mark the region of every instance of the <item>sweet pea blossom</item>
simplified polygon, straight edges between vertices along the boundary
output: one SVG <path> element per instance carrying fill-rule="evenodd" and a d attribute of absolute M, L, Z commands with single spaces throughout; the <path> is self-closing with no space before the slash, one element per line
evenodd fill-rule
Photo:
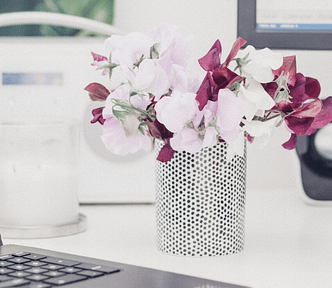
<path fill-rule="evenodd" d="M 172 96 L 166 96 L 159 100 L 155 106 L 156 116 L 159 122 L 164 124 L 168 130 L 175 133 L 178 132 L 184 128 L 186 124 L 190 122 L 194 117 L 198 107 L 197 103 L 195 99 L 196 95 L 195 93 L 182 93 L 179 91 L 173 91 Z"/>
<path fill-rule="evenodd" d="M 110 117 L 105 120 L 103 127 L 103 133 L 101 138 L 105 146 L 108 150 L 114 154 L 120 155 L 122 156 L 126 155 L 130 153 L 134 153 L 142 149 L 148 152 L 150 151 L 152 146 L 150 138 L 136 130 L 136 133 L 132 133 L 129 138 L 123 128 L 121 123 L 114 117 Z"/>
<path fill-rule="evenodd" d="M 156 47 L 158 51 L 159 58 L 164 58 L 168 60 L 166 62 L 180 65 L 186 67 L 188 61 L 190 57 L 191 51 L 190 45 L 192 41 L 192 37 L 184 38 L 181 35 L 178 31 L 179 27 L 177 26 L 169 25 L 165 24 L 161 24 L 160 26 L 150 32 L 149 35 L 153 40 L 153 42 L 157 44 Z M 169 72 L 166 68 L 167 74 Z"/>
<path fill-rule="evenodd" d="M 130 68 L 136 63 L 138 63 L 143 55 L 145 57 L 149 57 L 150 53 L 150 49 L 154 44 L 153 39 L 144 33 L 137 32 L 133 32 L 126 35 L 113 35 L 105 40 L 104 44 L 108 55 L 110 55 L 110 61 L 119 65 L 124 65 Z"/>
<path fill-rule="evenodd" d="M 332 96 L 328 97 L 323 101 L 319 99 L 321 89 L 318 80 L 310 77 L 306 77 L 302 74 L 296 72 L 296 65 L 295 56 L 291 57 L 285 57 L 281 67 L 273 72 L 279 81 L 268 83 L 264 85 L 265 90 L 274 98 L 277 103 L 271 111 L 283 115 L 283 119 L 288 129 L 292 133 L 290 139 L 283 144 L 284 149 L 295 149 L 297 141 L 297 136 L 310 135 L 318 129 L 323 127 L 332 121 Z M 281 85 L 282 91 L 279 89 L 278 85 Z"/>
<path fill-rule="evenodd" d="M 239 134 L 240 130 L 240 124 L 243 118 L 245 112 L 245 108 L 244 104 L 233 92 L 228 89 L 220 89 L 218 95 L 218 107 L 216 115 L 217 119 L 217 126 L 219 130 L 221 138 L 230 143 L 236 140 Z"/>
<path fill-rule="evenodd" d="M 105 66 L 109 65 L 108 64 L 108 58 L 104 56 L 97 54 L 93 52 L 91 52 L 91 54 L 93 57 L 93 62 L 90 64 L 93 66 L 97 67 L 97 68 Z M 103 69 L 102 75 L 105 75 L 109 73 L 109 69 Z"/>
<path fill-rule="evenodd" d="M 239 88 L 238 97 L 242 100 L 245 105 L 245 116 L 248 121 L 252 120 L 255 115 L 259 112 L 264 113 L 263 111 L 271 109 L 275 104 L 274 100 L 270 96 L 264 89 L 262 85 L 258 82 L 252 78 L 247 78 L 244 86 L 241 85 Z"/>
<path fill-rule="evenodd" d="M 272 71 L 278 69 L 283 63 L 283 58 L 281 54 L 272 52 L 269 48 L 265 48 L 261 50 L 256 50 L 253 46 L 249 45 L 237 54 L 237 57 L 244 58 L 243 62 L 241 66 L 241 75 L 247 77 L 252 77 L 257 81 L 261 83 L 265 83 L 270 82 L 274 80 L 274 75 Z"/>
<path fill-rule="evenodd" d="M 240 37 L 234 43 L 230 52 L 225 62 L 221 64 L 220 58 L 221 54 L 221 45 L 219 40 L 216 41 L 205 56 L 199 59 L 198 61 L 201 67 L 207 72 L 205 77 L 200 86 L 197 92 L 196 100 L 199 102 L 199 109 L 202 110 L 209 100 L 216 101 L 219 90 L 227 88 L 234 83 L 242 79 L 242 77 L 232 71 L 227 67 L 233 59 L 240 49 L 240 48 L 247 42 Z"/>
<path fill-rule="evenodd" d="M 242 121 L 244 125 L 242 128 L 244 130 L 248 133 L 254 138 L 253 143 L 260 147 L 263 147 L 272 142 L 276 146 L 282 145 L 284 143 L 289 139 L 291 135 L 291 131 L 287 127 L 285 123 L 280 116 L 275 118 L 264 121 L 250 121 L 244 120 Z"/>
<path fill-rule="evenodd" d="M 212 127 L 208 127 L 205 131 L 204 135 L 199 134 L 193 129 L 189 128 L 185 128 L 178 132 L 174 134 L 174 136 L 170 139 L 170 143 L 172 148 L 177 151 L 187 151 L 191 153 L 195 153 L 206 147 L 212 147 L 217 144 L 217 136 L 218 138 L 217 131 Z"/>

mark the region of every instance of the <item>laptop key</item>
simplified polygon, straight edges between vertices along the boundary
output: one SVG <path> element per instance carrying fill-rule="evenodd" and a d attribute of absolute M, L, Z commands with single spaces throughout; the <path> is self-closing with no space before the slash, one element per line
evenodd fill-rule
<path fill-rule="evenodd" d="M 0 275 L 0 283 L 3 282 L 13 279 L 13 277 L 9 277 L 8 275 Z"/>
<path fill-rule="evenodd" d="M 50 277 L 56 277 L 60 276 L 65 275 L 65 273 L 58 271 L 50 271 L 42 274 Z"/>
<path fill-rule="evenodd" d="M 26 286 L 23 287 L 25 288 L 49 288 L 53 287 L 52 285 L 44 283 L 31 283 L 30 285 Z"/>
<path fill-rule="evenodd" d="M 15 265 L 13 263 L 6 261 L 0 261 L 0 267 L 3 268 L 8 266 Z"/>
<path fill-rule="evenodd" d="M 8 254 L 6 255 L 4 255 L 0 256 L 0 261 L 13 258 L 13 256 Z"/>
<path fill-rule="evenodd" d="M 27 279 L 35 281 L 41 281 L 46 279 L 50 277 L 40 274 L 36 274 L 32 275 L 28 277 L 25 278 Z"/>
<path fill-rule="evenodd" d="M 31 282 L 30 281 L 22 278 L 17 278 L 19 279 L 13 279 L 5 282 L 1 282 L 0 284 L 0 288 L 4 288 L 17 287 L 25 285 L 27 285 Z"/>
<path fill-rule="evenodd" d="M 30 266 L 34 267 L 38 267 L 47 265 L 48 264 L 43 262 L 37 261 L 32 261 L 28 263 L 26 263 L 24 264 Z"/>
<path fill-rule="evenodd" d="M 39 260 L 47 257 L 47 256 L 39 254 L 33 253 L 30 254 L 29 252 L 29 254 L 24 256 L 24 258 L 26 258 L 32 260 Z"/>
<path fill-rule="evenodd" d="M 16 256 L 22 257 L 25 256 L 30 255 L 30 253 L 22 251 L 18 252 L 11 255 Z"/>
<path fill-rule="evenodd" d="M 9 273 L 13 272 L 13 270 L 6 268 L 0 268 L 0 275 L 5 275 Z"/>
<path fill-rule="evenodd" d="M 26 270 L 31 268 L 31 267 L 24 265 L 20 264 L 16 264 L 12 266 L 10 266 L 10 269 L 18 271 L 21 271 Z"/>
<path fill-rule="evenodd" d="M 47 257 L 43 259 L 40 261 L 45 262 L 50 264 L 54 264 L 66 266 L 75 266 L 80 264 L 81 262 L 74 261 L 70 260 L 64 259 L 53 257 Z"/>
<path fill-rule="evenodd" d="M 112 267 L 100 265 L 93 264 L 87 263 L 83 263 L 74 267 L 78 268 L 102 272 L 107 274 L 119 272 L 120 270 L 120 269 Z"/>
<path fill-rule="evenodd" d="M 8 262 L 10 262 L 18 264 L 23 264 L 30 261 L 31 260 L 21 257 L 15 257 L 11 259 L 8 259 Z"/>
<path fill-rule="evenodd" d="M 79 275 L 81 275 L 86 276 L 90 278 L 93 278 L 98 277 L 106 274 L 104 274 L 104 273 L 96 271 L 88 270 L 84 270 L 76 273 Z"/>
<path fill-rule="evenodd" d="M 47 264 L 45 263 L 46 266 L 43 266 L 43 269 L 52 270 L 50 271 L 57 270 L 58 270 L 62 268 L 65 268 L 65 266 L 53 264 Z M 68 268 L 70 268 L 69 266 Z"/>
<path fill-rule="evenodd" d="M 64 268 L 59 270 L 59 271 L 70 274 L 80 272 L 78 271 L 82 271 L 82 269 L 80 269 L 73 267 L 66 267 Z"/>
<path fill-rule="evenodd" d="M 8 274 L 8 276 L 12 276 L 17 278 L 21 278 L 26 277 L 31 275 L 32 274 L 22 271 L 18 271 Z"/>
<path fill-rule="evenodd" d="M 80 281 L 87 279 L 87 278 L 88 277 L 79 275 L 73 274 L 68 274 L 63 276 L 52 278 L 43 281 L 46 283 L 54 285 L 63 285 L 72 283 Z M 0 287 L 1 288 L 1 285 Z"/>
<path fill-rule="evenodd" d="M 29 273 L 38 274 L 43 273 L 48 271 L 48 270 L 38 267 L 34 267 L 36 268 L 32 268 L 25 271 Z"/>

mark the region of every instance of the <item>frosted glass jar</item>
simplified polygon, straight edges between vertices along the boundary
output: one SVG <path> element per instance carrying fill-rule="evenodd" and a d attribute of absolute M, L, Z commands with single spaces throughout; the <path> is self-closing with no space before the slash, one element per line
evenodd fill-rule
<path fill-rule="evenodd" d="M 0 227 L 20 227 L 65 225 L 78 219 L 78 171 L 79 149 L 79 122 L 73 121 L 41 124 L 27 124 L 5 123 L 0 125 Z"/>

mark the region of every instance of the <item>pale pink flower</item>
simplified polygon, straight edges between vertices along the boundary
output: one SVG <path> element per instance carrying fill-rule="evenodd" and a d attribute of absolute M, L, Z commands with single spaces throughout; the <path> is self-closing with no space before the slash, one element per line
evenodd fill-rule
<path fill-rule="evenodd" d="M 153 61 L 154 60 L 146 59 L 140 63 L 139 67 L 134 69 L 124 65 L 121 68 L 131 87 L 136 91 L 143 91 L 147 89 L 151 84 L 154 79 L 155 79 L 157 71 L 157 67 Z"/>
<path fill-rule="evenodd" d="M 208 127 L 205 131 L 204 135 L 199 133 L 193 129 L 189 128 L 185 128 L 180 131 L 173 136 L 170 141 L 171 147 L 175 150 L 180 152 L 182 151 L 186 151 L 191 153 L 195 153 L 206 147 L 213 147 L 217 142 L 217 131 L 212 127 Z"/>
<path fill-rule="evenodd" d="M 202 140 L 200 139 L 198 134 L 195 130 L 188 128 L 184 128 L 177 133 L 173 134 L 175 135 L 170 139 L 170 144 L 173 149 L 178 152 L 185 151 L 192 153 L 195 153 L 201 149 L 201 144 Z"/>
<path fill-rule="evenodd" d="M 212 101 L 209 100 L 202 110 L 200 112 L 199 108 L 196 112 L 195 117 L 193 120 L 193 124 L 196 130 L 200 124 L 204 116 L 204 123 L 206 128 L 212 120 L 213 120 L 217 113 L 218 106 L 218 102 Z"/>
<path fill-rule="evenodd" d="M 105 40 L 105 46 L 111 62 L 121 65 L 124 65 L 130 68 L 141 59 L 142 55 L 148 58 L 150 54 L 150 47 L 154 45 L 153 39 L 144 33 L 137 32 L 133 32 L 123 36 L 121 35 L 113 35 Z"/>
<path fill-rule="evenodd" d="M 155 68 L 155 74 L 153 79 L 150 84 L 146 89 L 146 92 L 153 94 L 156 98 L 157 102 L 161 97 L 163 95 L 169 92 L 170 85 L 169 78 L 169 77 L 164 68 L 161 64 L 160 66 L 160 61 L 158 60 L 148 60 L 150 61 L 154 64 Z"/>
<path fill-rule="evenodd" d="M 202 81 L 204 77 L 204 75 L 196 73 L 194 73 L 188 70 L 184 67 L 180 65 L 176 64 L 171 65 L 171 70 L 169 75 L 170 85 L 170 89 L 179 91 L 184 92 L 196 93 L 198 91 L 200 84 Z"/>
<path fill-rule="evenodd" d="M 162 58 L 166 57 L 169 61 L 175 64 L 178 64 L 185 67 L 190 57 L 191 52 L 190 48 L 190 44 L 192 41 L 192 37 L 187 38 L 183 38 L 179 32 L 177 26 L 165 24 L 161 24 L 160 26 L 150 32 L 149 35 L 154 41 L 154 43 L 157 43 L 157 49 L 159 53 L 159 57 Z"/>
<path fill-rule="evenodd" d="M 129 137 L 127 137 L 124 131 L 120 122 L 114 117 L 108 117 L 104 123 L 103 128 L 103 134 L 101 137 L 104 144 L 107 149 L 114 154 L 120 155 L 122 156 L 130 153 L 134 153 L 142 149 L 148 152 L 151 150 L 152 145 L 150 137 L 148 135 L 144 135 L 138 130 Z"/>
<path fill-rule="evenodd" d="M 220 89 L 218 93 L 218 108 L 216 113 L 217 121 L 217 126 L 219 130 L 221 136 L 225 141 L 229 143 L 235 141 L 239 134 L 240 123 L 243 118 L 245 110 L 244 103 L 238 98 L 236 96 L 233 92 L 228 89 Z"/>
<path fill-rule="evenodd" d="M 194 118 L 195 114 L 198 109 L 198 105 L 195 99 L 196 95 L 195 93 L 182 93 L 178 91 L 174 91 L 170 96 L 166 96 L 159 100 L 155 106 L 157 116 L 157 120 L 164 125 L 165 125 L 168 130 L 172 132 L 177 132 L 183 129 L 187 123 L 188 123 Z"/>
<path fill-rule="evenodd" d="M 114 98 L 114 99 L 129 100 L 130 88 L 130 86 L 128 85 L 121 85 L 111 93 L 108 97 L 105 102 L 105 107 L 103 110 L 103 118 L 106 119 L 109 117 L 113 116 L 113 108 L 114 104 L 111 99 Z"/>

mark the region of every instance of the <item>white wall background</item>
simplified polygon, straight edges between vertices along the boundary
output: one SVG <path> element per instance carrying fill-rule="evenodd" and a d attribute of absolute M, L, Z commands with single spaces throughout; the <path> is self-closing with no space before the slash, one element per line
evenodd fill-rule
<path fill-rule="evenodd" d="M 223 48 L 223 57 L 225 58 L 237 36 L 237 0 L 231 0 L 119 0 L 115 4 L 115 26 L 127 32 L 135 31 L 146 32 L 163 23 L 180 25 L 180 31 L 184 37 L 194 35 L 192 57 L 188 67 L 194 70 L 200 69 L 197 63 L 197 59 L 204 56 L 217 38 L 221 41 Z M 296 189 L 297 185 L 295 181 L 298 171 L 296 158 L 293 151 L 288 151 L 280 147 L 274 147 L 270 145 L 262 149 L 249 145 L 248 150 L 248 189 L 256 188 L 265 189 L 275 187 Z M 322 86 L 322 98 L 328 97 L 328 90 L 332 95 L 332 87 L 328 75 L 332 74 L 331 62 L 332 56 L 331 52 L 313 51 L 286 51 L 281 51 L 284 56 L 297 54 L 298 71 L 307 76 L 318 78 Z"/>

